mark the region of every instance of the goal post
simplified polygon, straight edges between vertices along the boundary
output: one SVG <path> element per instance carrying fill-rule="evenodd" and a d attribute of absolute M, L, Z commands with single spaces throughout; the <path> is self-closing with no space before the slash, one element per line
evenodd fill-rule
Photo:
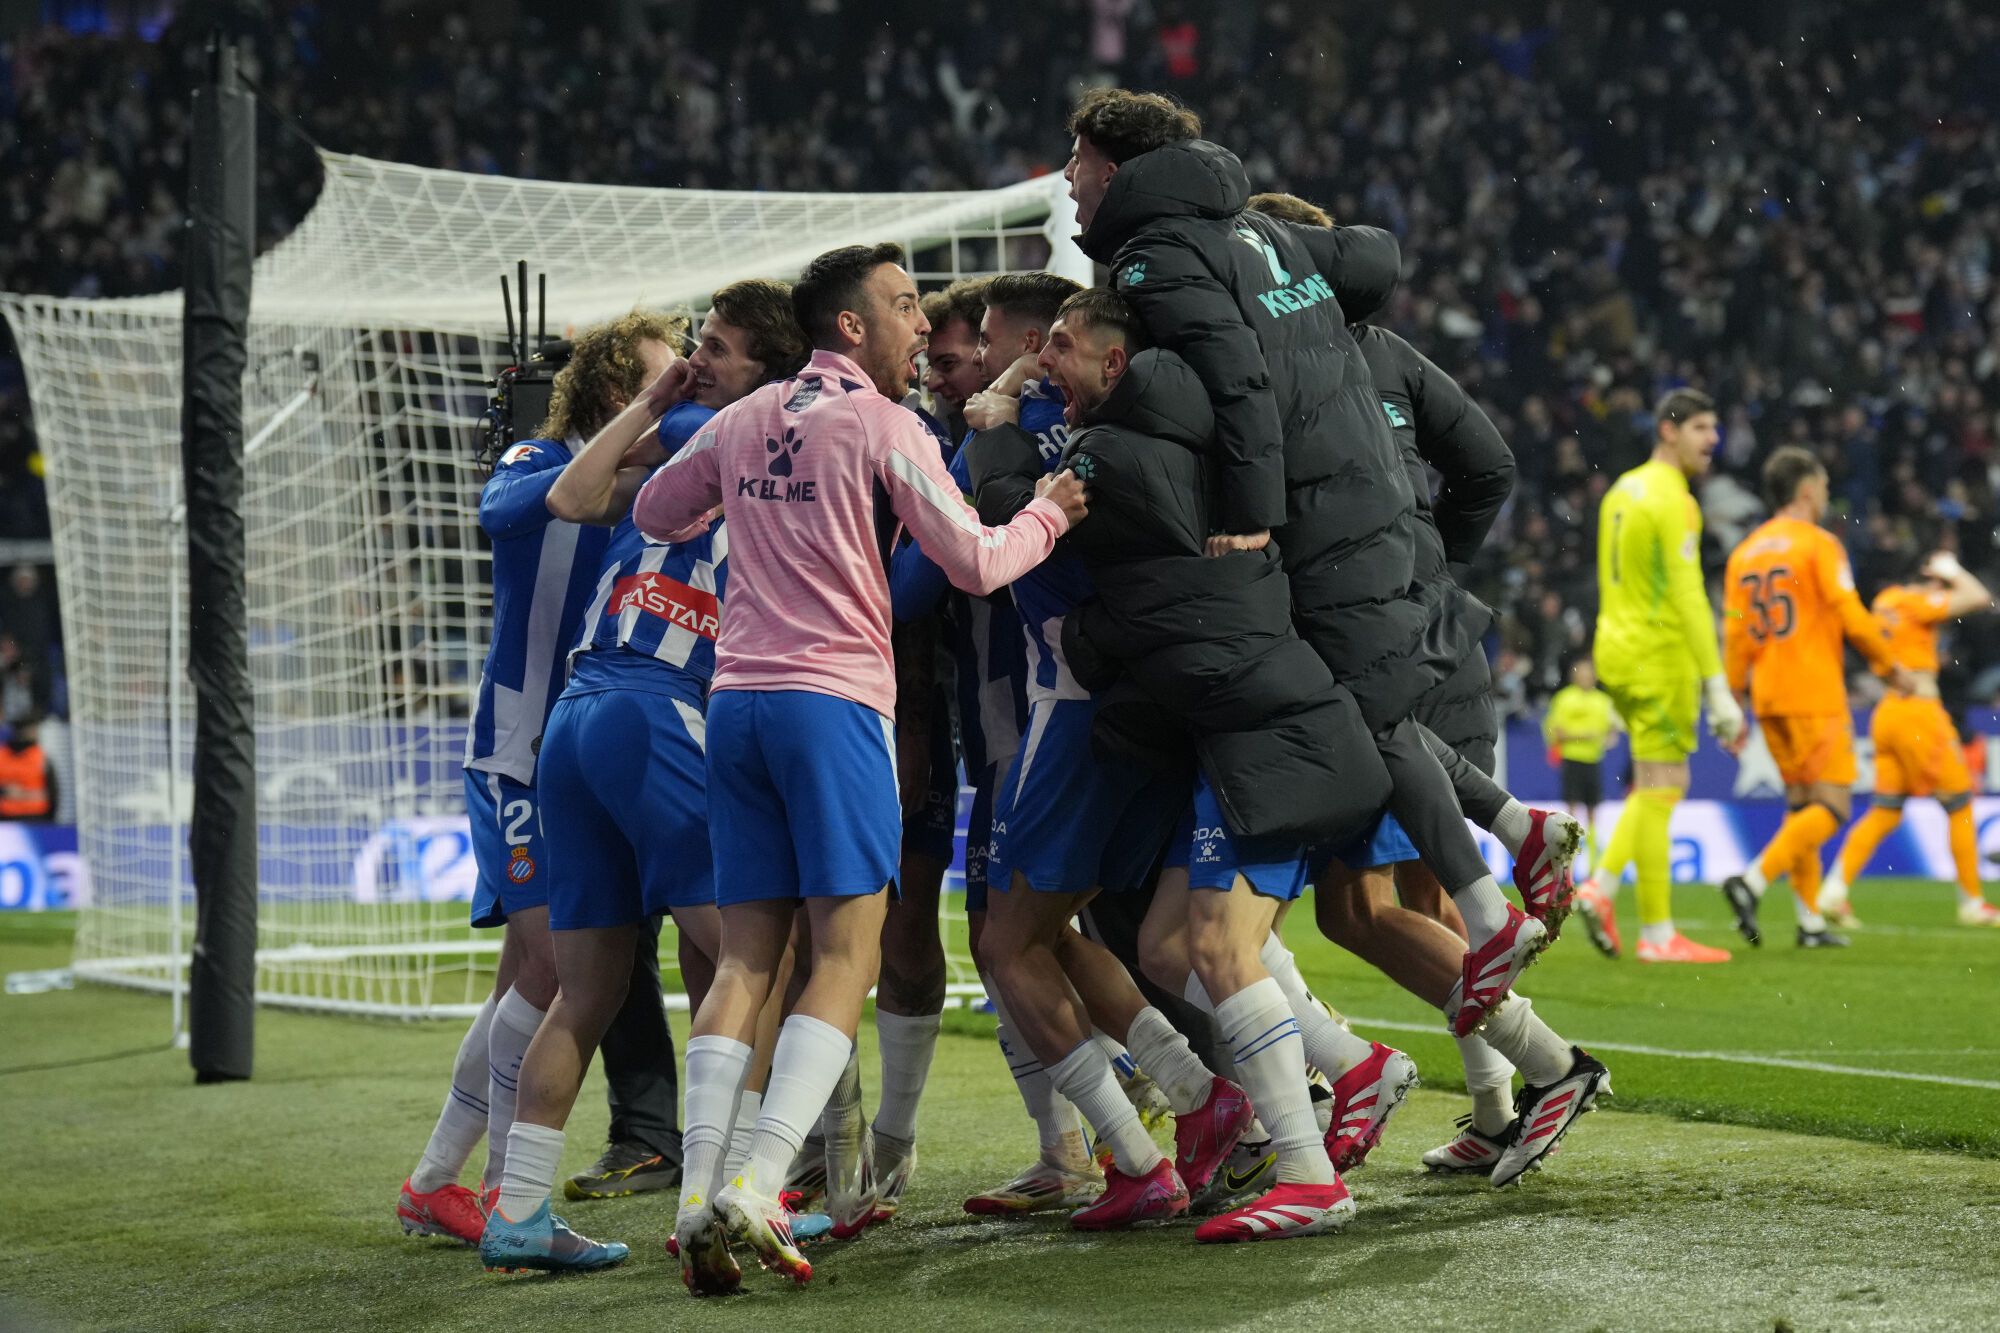
<path fill-rule="evenodd" d="M 480 1002 L 498 937 L 469 929 L 465 901 L 472 869 L 459 768 L 490 621 L 487 550 L 477 526 L 477 437 L 491 378 L 511 360 L 494 276 L 523 259 L 548 274 L 551 333 L 643 307 L 701 313 L 708 293 L 741 277 L 794 277 L 812 255 L 841 244 L 896 240 L 926 290 L 961 276 L 1046 267 L 1088 281 L 1063 181 L 1049 176 L 990 191 L 863 195 L 664 190 L 513 180 L 322 152 L 325 189 L 299 228 L 255 263 L 243 400 L 248 657 L 255 705 L 259 1002 L 390 1018 L 470 1014 Z M 175 924 L 191 892 L 186 850 L 193 711 L 177 648 L 189 632 L 180 448 L 182 330 L 179 293 L 111 301 L 0 294 L 23 360 L 46 470 L 69 673 L 80 850 L 90 878 L 74 948 L 77 977 L 175 994 L 186 988 L 188 956 Z M 951 958 L 954 983 L 977 983 L 961 941 Z"/>

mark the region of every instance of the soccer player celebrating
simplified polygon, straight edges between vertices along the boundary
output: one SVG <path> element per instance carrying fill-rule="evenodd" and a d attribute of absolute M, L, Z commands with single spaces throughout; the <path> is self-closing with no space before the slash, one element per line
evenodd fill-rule
<path fill-rule="evenodd" d="M 1685 793 L 1699 714 L 1705 705 L 1710 729 L 1723 746 L 1736 747 L 1744 737 L 1744 716 L 1725 676 L 1700 564 L 1701 512 L 1688 483 L 1706 473 L 1720 438 L 1713 399 L 1694 389 L 1669 391 L 1655 407 L 1655 445 L 1650 461 L 1623 475 L 1607 492 L 1600 511 L 1598 561 L 1600 604 L 1593 651 L 1596 675 L 1632 734 L 1634 785 L 1605 852 L 1604 871 L 1635 864 L 1641 935 L 1636 954 L 1642 962 L 1708 963 L 1729 961 L 1728 951 L 1700 945 L 1677 932 L 1671 914 L 1670 824 L 1674 807 Z M 1578 909 L 1611 921 L 1608 897 L 1580 901 Z"/>
<path fill-rule="evenodd" d="M 1788 815 L 1772 841 L 1743 875 L 1727 878 L 1722 886 L 1746 941 L 1761 944 L 1756 908 L 1769 882 L 1789 873 L 1797 917 L 1797 944 L 1803 948 L 1843 947 L 1849 941 L 1831 930 L 1817 908 L 1822 874 L 1820 850 L 1848 818 L 1856 766 L 1844 673 L 1843 636 L 1902 694 L 1914 693 L 1914 676 L 1891 653 L 1886 628 L 1860 602 L 1844 549 L 1820 524 L 1829 504 L 1829 478 L 1816 457 L 1802 447 L 1784 446 L 1774 451 L 1763 467 L 1763 493 L 1774 514 L 1731 552 L 1725 572 L 1724 655 L 1729 684 L 1737 693 L 1747 692 L 1785 786 Z"/>
<path fill-rule="evenodd" d="M 479 522 L 492 540 L 493 629 L 469 737 L 464 779 L 479 879 L 471 914 L 474 927 L 506 927 L 494 988 L 458 1049 L 449 1096 L 422 1159 L 404 1186 L 396 1212 L 407 1233 L 449 1236 L 476 1245 L 486 1224 L 484 1200 L 456 1182 L 482 1132 L 490 1139 L 485 1191 L 500 1188 L 516 1106 L 519 1068 L 558 988 L 548 922 L 550 863 L 537 802 L 536 759 L 548 716 L 564 686 L 567 650 L 576 642 L 608 534 L 559 519 L 547 500 L 582 441 L 619 412 L 673 360 L 677 328 L 658 316 L 636 313 L 584 332 L 556 380 L 543 438 L 516 444 L 499 455 L 481 496 Z"/>
<path fill-rule="evenodd" d="M 812 1269 L 793 1243 L 778 1191 L 805 1136 L 849 1062 L 862 1001 L 877 978 L 886 897 L 896 872 L 901 829 L 891 721 L 895 700 L 887 562 L 900 520 L 959 588 L 983 595 L 1034 566 L 1085 511 L 1081 483 L 1060 475 L 1006 528 L 984 528 L 964 506 L 925 427 L 900 407 L 929 327 L 895 245 L 843 247 L 812 260 L 793 290 L 794 309 L 817 350 L 799 376 L 758 391 L 723 412 L 641 490 L 634 512 L 640 530 L 659 539 L 678 534 L 720 504 L 731 532 L 732 604 L 720 636 L 709 710 L 708 797 L 723 926 L 722 958 L 689 1040 L 685 1178 L 675 1232 L 684 1281 L 694 1294 L 723 1293 L 741 1281 L 726 1238 L 747 1242 L 766 1266 L 804 1283 Z M 811 976 L 781 1030 L 748 1164 L 726 1186 L 722 1156 L 750 1063 L 755 1026 L 800 908 L 810 921 Z"/>
<path fill-rule="evenodd" d="M 1861 875 L 1881 841 L 1900 824 L 1904 805 L 1910 796 L 1933 796 L 1948 814 L 1949 843 L 1957 876 L 1959 924 L 1971 926 L 2000 926 L 2000 910 L 1984 899 L 1978 867 L 1977 836 L 1971 808 L 1973 783 L 1958 735 L 1938 696 L 1938 626 L 1946 621 L 1993 608 L 1993 594 L 1949 552 L 1940 551 L 1928 558 L 1917 581 L 1882 589 L 1871 608 L 1888 631 L 1890 656 L 1913 675 L 1911 695 L 1885 697 L 1876 706 L 1869 728 L 1875 751 L 1875 783 L 1871 809 L 1851 828 L 1819 895 L 1822 914 L 1835 924 L 1858 925 L 1849 903 L 1849 887 Z"/>
<path fill-rule="evenodd" d="M 979 327 L 984 314 L 988 277 L 957 280 L 942 290 L 924 295 L 921 308 L 931 328 L 926 349 L 924 385 L 942 412 L 947 435 L 954 442 L 962 440 L 965 432 L 963 412 L 967 399 L 991 383 L 993 377 L 986 374 L 979 352 Z"/>

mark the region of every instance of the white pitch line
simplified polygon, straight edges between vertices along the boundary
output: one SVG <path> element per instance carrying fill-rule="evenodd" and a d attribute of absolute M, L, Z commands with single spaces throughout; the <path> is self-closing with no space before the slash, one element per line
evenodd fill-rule
<path fill-rule="evenodd" d="M 1578 1045 L 1588 1050 L 1781 1068 L 1818 1073 L 1908 1081 L 2000 1092 L 2000 1081 L 1941 1075 L 1846 1066 L 1821 1062 L 1729 1052 L 1694 1051 L 1609 1042 L 1579 1041 Z M 1348 1021 L 1357 1027 L 1437 1034 L 1446 1031 L 1440 1023 L 1422 1024 L 1402 1021 L 1367 1018 L 1349 1014 Z"/>

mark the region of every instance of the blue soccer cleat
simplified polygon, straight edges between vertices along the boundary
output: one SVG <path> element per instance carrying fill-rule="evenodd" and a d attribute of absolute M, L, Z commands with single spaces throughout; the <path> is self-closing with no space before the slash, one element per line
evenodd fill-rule
<path fill-rule="evenodd" d="M 481 1261 L 488 1271 L 509 1273 L 530 1270 L 561 1272 L 586 1272 L 611 1267 L 624 1261 L 630 1249 L 620 1242 L 599 1243 L 579 1235 L 553 1214 L 546 1199 L 532 1215 L 518 1222 L 508 1219 L 495 1206 L 479 1243 Z"/>

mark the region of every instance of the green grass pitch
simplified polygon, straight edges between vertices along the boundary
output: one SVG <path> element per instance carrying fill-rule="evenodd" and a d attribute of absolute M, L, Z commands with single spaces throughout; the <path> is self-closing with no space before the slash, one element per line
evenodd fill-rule
<path fill-rule="evenodd" d="M 200 1089 L 165 1038 L 163 1001 L 101 988 L 0 998 L 0 1328 L 516 1329 L 903 1330 L 1473 1327 L 1499 1329 L 2000 1327 L 2000 1044 L 1991 1021 L 2000 975 L 2000 933 L 1955 928 L 1948 887 L 1869 880 L 1854 895 L 1867 926 L 1847 952 L 1800 954 L 1789 945 L 1788 906 L 1768 903 L 1769 943 L 1717 968 L 1650 968 L 1599 959 L 1577 928 L 1524 981 L 1541 1014 L 1610 1064 L 1617 1097 L 1579 1126 L 1548 1169 L 1503 1194 L 1476 1180 L 1427 1178 L 1416 1163 L 1461 1110 L 1455 1056 L 1437 1015 L 1314 935 L 1304 913 L 1289 932 L 1307 977 L 1325 998 L 1418 1058 L 1426 1080 L 1353 1185 L 1361 1211 L 1342 1236 L 1278 1245 L 1195 1248 L 1187 1226 L 1084 1239 L 1052 1219 L 1012 1223 L 966 1219 L 958 1201 L 1024 1164 L 1032 1142 L 981 1015 L 950 1018 L 920 1119 L 921 1168 L 898 1221 L 851 1246 L 816 1246 L 814 1284 L 795 1292 L 751 1272 L 745 1297 L 698 1304 L 686 1298 L 661 1249 L 671 1205 L 657 1196 L 565 1208 L 585 1231 L 634 1245 L 622 1270 L 576 1279 L 488 1276 L 466 1250 L 402 1237 L 391 1216 L 396 1192 L 433 1121 L 460 1030 L 455 1023 L 397 1024 L 263 1012 L 255 1081 Z M 0 917 L 0 972 L 63 965 L 71 923 L 61 917 Z M 1719 895 L 1686 887 L 1676 893 L 1683 927 L 1705 942 L 1734 945 Z M 568 1166 L 594 1156 L 605 1120 L 595 1075 L 571 1128 Z M 864 1021 L 864 1069 L 873 1083 L 873 1029 Z"/>

